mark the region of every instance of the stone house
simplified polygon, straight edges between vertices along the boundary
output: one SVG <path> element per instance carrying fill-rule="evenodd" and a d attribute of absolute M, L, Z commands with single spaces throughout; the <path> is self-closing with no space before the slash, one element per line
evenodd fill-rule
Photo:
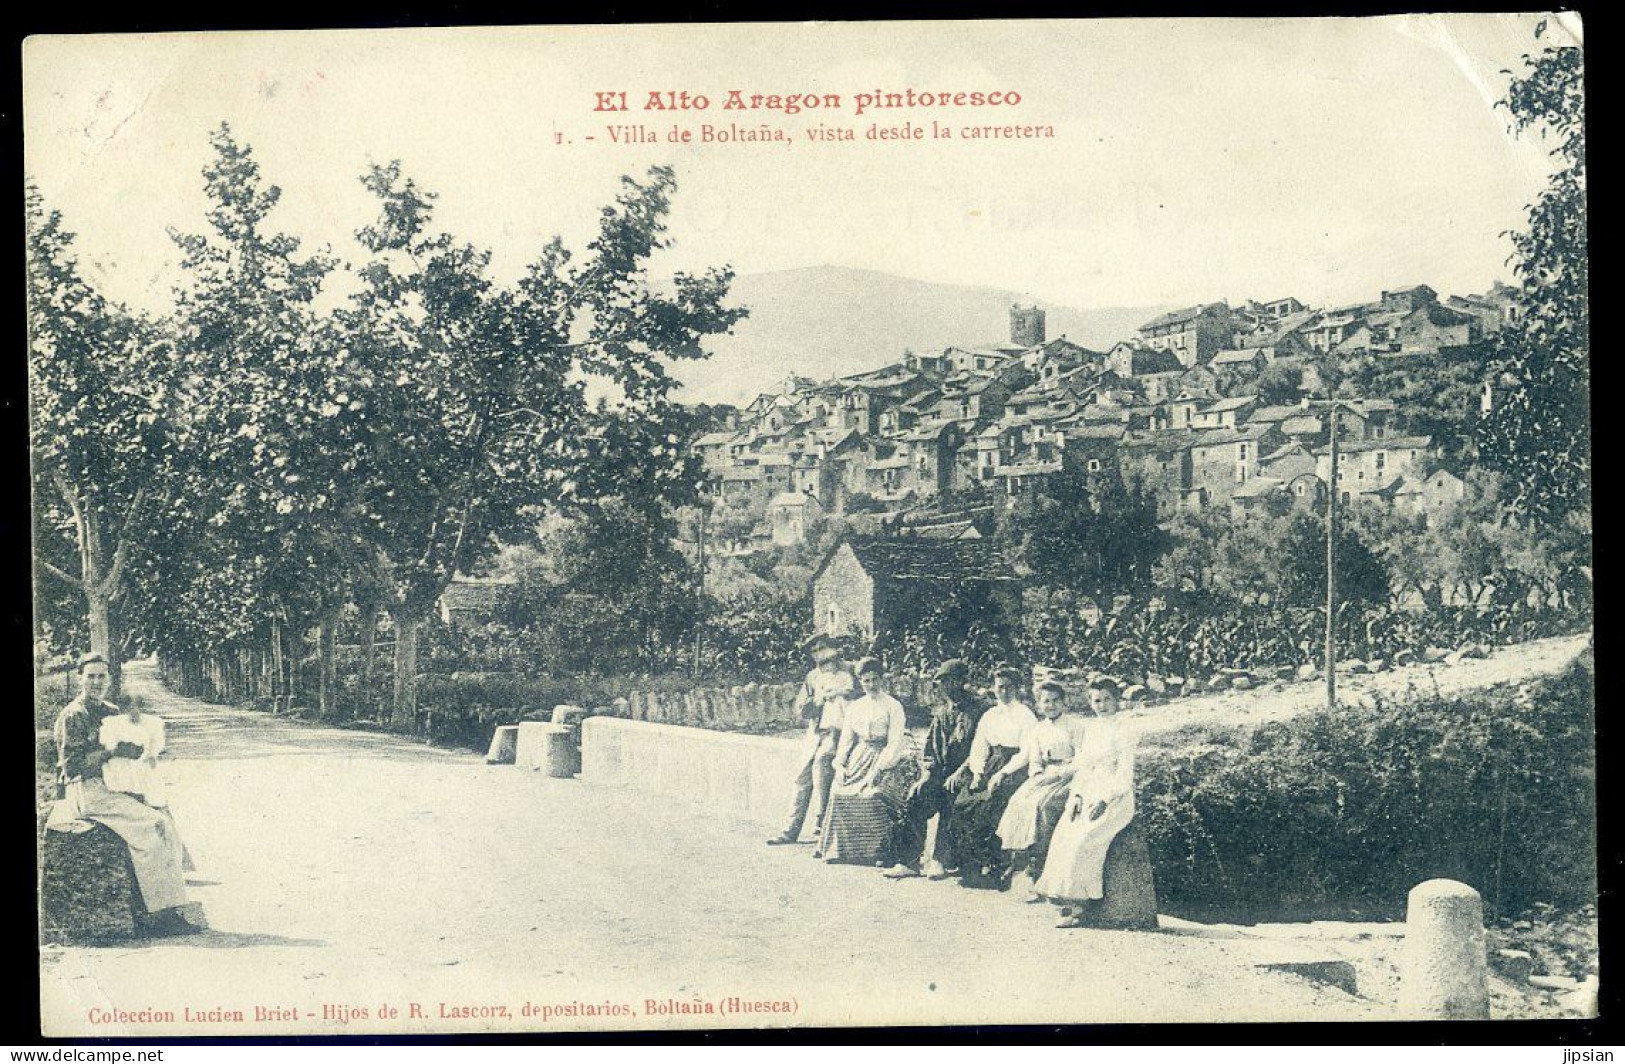
<path fill-rule="evenodd" d="M 1154 500 L 1159 518 L 1166 518 L 1175 512 L 1191 485 L 1192 475 L 1190 447 L 1193 438 L 1190 433 L 1165 431 L 1124 438 L 1117 446 L 1117 456 L 1119 472 L 1127 488 L 1144 492 Z"/>
<path fill-rule="evenodd" d="M 1226 505 L 1235 489 L 1258 476 L 1262 456 L 1278 448 L 1283 441 L 1279 432 L 1269 426 L 1250 425 L 1232 429 L 1215 429 L 1197 436 L 1191 446 L 1192 487 L 1202 489 L 1204 504 L 1214 506 Z"/>
<path fill-rule="evenodd" d="M 1262 346 L 1227 349 L 1216 352 L 1209 364 L 1216 370 L 1242 374 L 1259 372 L 1273 360 L 1267 353 L 1270 349 Z"/>
<path fill-rule="evenodd" d="M 1104 357 L 1102 353 L 1086 348 L 1063 337 L 1059 337 L 1029 348 L 1020 356 L 1024 369 L 1040 381 L 1086 364 L 1101 362 Z"/>
<path fill-rule="evenodd" d="M 1466 486 L 1464 481 L 1446 469 L 1440 468 L 1424 478 L 1407 475 L 1399 478 L 1381 493 L 1397 512 L 1409 516 L 1420 516 L 1430 524 L 1459 504 L 1465 496 Z"/>
<path fill-rule="evenodd" d="M 776 496 L 767 504 L 765 517 L 771 529 L 771 539 L 775 546 L 785 547 L 798 545 L 808 538 L 809 529 L 823 514 L 823 507 L 813 495 L 787 492 Z"/>
<path fill-rule="evenodd" d="M 927 497 L 939 495 L 953 488 L 954 457 L 963 439 L 963 431 L 959 422 L 934 422 L 920 425 L 895 437 L 899 452 L 906 457 L 909 465 L 908 484 L 918 495 Z"/>
<path fill-rule="evenodd" d="M 1387 399 L 1363 399 L 1350 401 L 1337 413 L 1339 440 L 1381 440 L 1393 434 L 1396 409 L 1395 402 Z"/>
<path fill-rule="evenodd" d="M 1156 374 L 1176 374 L 1184 371 L 1186 367 L 1174 351 L 1164 348 L 1158 348 L 1122 341 L 1112 347 L 1107 353 L 1104 360 L 1105 367 L 1122 377 L 1141 377 Z"/>
<path fill-rule="evenodd" d="M 1337 485 L 1340 502 L 1349 502 L 1356 496 L 1372 493 L 1389 486 L 1396 477 L 1414 475 L 1432 450 L 1432 439 L 1426 435 L 1363 440 L 1339 441 L 1339 468 Z M 1315 447 L 1316 475 L 1330 485 L 1330 445 Z"/>
<path fill-rule="evenodd" d="M 1437 303 L 1438 293 L 1426 284 L 1393 290 L 1381 291 L 1379 303 L 1380 309 L 1386 311 L 1401 311 L 1407 314 L 1423 306 Z"/>
<path fill-rule="evenodd" d="M 1400 355 L 1434 354 L 1445 348 L 1466 346 L 1479 340 L 1484 335 L 1482 322 L 1475 316 L 1442 304 L 1430 303 L 1403 316 L 1392 328 L 1391 335 Z"/>
<path fill-rule="evenodd" d="M 1190 418 L 1188 427 L 1198 431 L 1218 429 L 1234 429 L 1259 405 L 1256 396 L 1236 396 L 1213 401 L 1196 410 Z"/>
<path fill-rule="evenodd" d="M 1519 290 L 1497 281 L 1487 293 L 1462 296 L 1452 296 L 1445 302 L 1450 308 L 1477 317 L 1483 336 L 1493 335 L 1509 325 L 1518 323 L 1521 312 L 1521 294 Z"/>
<path fill-rule="evenodd" d="M 1179 394 L 1179 384 L 1183 371 L 1170 371 L 1143 375 L 1138 379 L 1144 391 L 1145 398 L 1148 403 L 1157 404 L 1165 403 Z"/>
<path fill-rule="evenodd" d="M 983 600 L 997 618 L 1013 622 L 1020 605 L 1020 580 L 990 540 L 969 538 L 847 536 L 834 546 L 815 571 L 812 581 L 813 629 L 833 635 L 855 634 L 869 640 L 915 621 L 924 610 L 951 592 Z"/>
<path fill-rule="evenodd" d="M 1288 441 L 1265 455 L 1259 460 L 1259 475 L 1272 477 L 1285 483 L 1305 474 L 1313 474 L 1316 468 L 1316 461 L 1309 448 L 1296 441 Z"/>
<path fill-rule="evenodd" d="M 1233 330 L 1231 309 L 1223 301 L 1189 307 L 1161 315 L 1139 327 L 1138 331 L 1145 346 L 1172 352 L 1186 368 L 1204 364 L 1218 351 L 1230 346 Z"/>
<path fill-rule="evenodd" d="M 1337 348 L 1365 324 L 1368 311 L 1364 306 L 1353 306 L 1328 311 L 1317 316 L 1313 323 L 1306 325 L 1299 331 L 1310 348 L 1316 352 L 1327 352 Z"/>

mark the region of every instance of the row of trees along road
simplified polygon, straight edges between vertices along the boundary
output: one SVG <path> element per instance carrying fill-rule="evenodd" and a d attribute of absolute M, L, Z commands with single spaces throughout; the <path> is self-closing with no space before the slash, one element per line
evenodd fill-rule
<path fill-rule="evenodd" d="M 664 229 L 676 178 L 665 166 L 623 181 L 582 255 L 574 257 L 557 238 L 542 247 L 516 283 L 493 277 L 489 253 L 435 227 L 434 198 L 394 164 L 369 167 L 360 179 L 377 201 L 377 218 L 356 233 L 354 265 L 329 249 L 308 253 L 273 221 L 281 190 L 264 179 L 251 151 L 223 125 L 211 135 L 213 155 L 203 174 L 210 208 L 200 232 L 172 232 L 185 274 L 170 313 L 143 316 L 106 299 L 85 276 L 62 218 L 32 185 L 26 195 L 37 611 L 117 663 L 135 650 L 154 650 L 221 687 L 269 670 L 279 705 L 289 697 L 294 636 L 317 630 L 320 712 L 334 713 L 337 620 L 347 603 L 360 607 L 364 645 L 384 614 L 394 627 L 393 721 L 414 723 L 418 637 L 450 580 L 504 540 L 523 541 L 546 510 L 590 513 L 605 504 L 664 507 L 692 499 L 699 471 L 684 451 L 692 417 L 673 398 L 669 359 L 702 357 L 701 338 L 728 331 L 745 312 L 726 303 L 733 270 L 723 267 L 651 283 L 650 259 L 669 244 Z"/>

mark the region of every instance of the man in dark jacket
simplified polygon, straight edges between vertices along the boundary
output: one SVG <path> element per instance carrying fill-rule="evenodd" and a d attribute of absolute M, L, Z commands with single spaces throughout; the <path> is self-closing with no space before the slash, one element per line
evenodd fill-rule
<path fill-rule="evenodd" d="M 936 699 L 931 722 L 920 750 L 920 772 L 907 797 L 894 850 L 902 859 L 884 874 L 891 878 L 915 877 L 924 874 L 941 875 L 941 863 L 934 854 L 924 853 L 930 818 L 938 816 L 936 851 L 941 851 L 948 837 L 947 820 L 952 813 L 954 796 L 946 785 L 947 778 L 968 758 L 977 716 L 972 698 L 966 690 L 967 668 L 960 658 L 943 662 L 935 671 Z"/>

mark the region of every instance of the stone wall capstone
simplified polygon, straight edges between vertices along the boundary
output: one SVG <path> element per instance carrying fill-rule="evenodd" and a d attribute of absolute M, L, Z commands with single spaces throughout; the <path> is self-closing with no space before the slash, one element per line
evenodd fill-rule
<path fill-rule="evenodd" d="M 796 729 L 802 725 L 795 712 L 801 686 L 799 682 L 757 684 L 753 683 L 728 687 L 699 687 L 681 691 L 650 692 L 633 691 L 627 697 L 632 719 L 647 722 L 753 730 Z M 889 679 L 889 691 L 903 703 L 913 724 L 928 718 L 929 683 L 911 676 L 896 676 Z"/>

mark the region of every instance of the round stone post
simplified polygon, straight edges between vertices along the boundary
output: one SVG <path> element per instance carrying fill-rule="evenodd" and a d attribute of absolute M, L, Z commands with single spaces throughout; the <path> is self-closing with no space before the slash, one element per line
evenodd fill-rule
<path fill-rule="evenodd" d="M 1478 892 L 1466 884 L 1446 879 L 1435 879 L 1421 883 L 1409 892 L 1401 968 L 1400 1010 L 1407 1019 L 1484 1019 L 1489 1017 L 1485 937 L 1482 901 Z"/>

